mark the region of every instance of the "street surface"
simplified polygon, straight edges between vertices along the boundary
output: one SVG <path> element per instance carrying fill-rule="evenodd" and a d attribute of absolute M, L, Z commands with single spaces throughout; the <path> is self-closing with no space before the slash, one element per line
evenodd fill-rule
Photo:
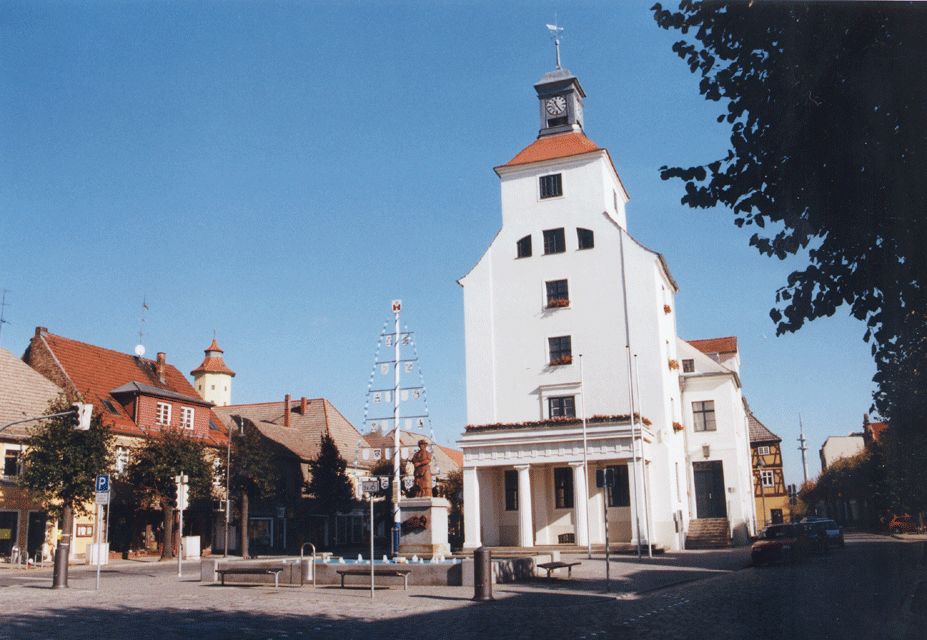
<path fill-rule="evenodd" d="M 849 534 L 846 548 L 790 566 L 749 567 L 749 548 L 668 554 L 651 560 L 622 556 L 612 559 L 612 593 L 605 594 L 604 559 L 578 556 L 573 579 L 536 580 L 528 583 L 494 586 L 494 603 L 472 603 L 472 589 L 460 587 L 420 587 L 379 589 L 373 602 L 364 588 L 310 587 L 224 587 L 199 584 L 199 563 L 185 563 L 185 578 L 177 579 L 175 563 L 121 562 L 104 569 L 101 592 L 94 591 L 95 571 L 85 567 L 71 567 L 70 589 L 53 591 L 49 570 L 0 571 L 0 640 L 27 638 L 105 638 L 162 639 L 175 637 L 214 638 L 514 638 L 756 638 L 823 639 L 884 638 L 906 640 L 927 638 L 927 543 L 862 534 Z"/>

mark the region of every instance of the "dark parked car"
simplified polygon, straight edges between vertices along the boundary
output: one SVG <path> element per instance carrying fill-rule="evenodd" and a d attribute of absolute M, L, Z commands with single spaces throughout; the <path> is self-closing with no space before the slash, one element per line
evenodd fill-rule
<path fill-rule="evenodd" d="M 801 524 L 779 524 L 767 527 L 763 532 L 763 536 L 752 545 L 751 556 L 754 565 L 760 565 L 775 562 L 792 562 L 800 559 L 807 555 L 811 544 L 804 528 Z"/>
<path fill-rule="evenodd" d="M 801 521 L 805 528 L 812 545 L 812 549 L 818 552 L 825 552 L 831 547 L 843 547 L 845 543 L 842 529 L 834 520 L 814 517 L 816 518 L 806 518 Z"/>

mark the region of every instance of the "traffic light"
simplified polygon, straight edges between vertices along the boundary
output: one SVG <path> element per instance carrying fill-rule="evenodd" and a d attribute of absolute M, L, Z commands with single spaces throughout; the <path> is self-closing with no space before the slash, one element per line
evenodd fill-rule
<path fill-rule="evenodd" d="M 73 403 L 74 414 L 71 419 L 71 423 L 74 429 L 84 431 L 89 430 L 92 414 L 93 405 L 88 403 Z"/>

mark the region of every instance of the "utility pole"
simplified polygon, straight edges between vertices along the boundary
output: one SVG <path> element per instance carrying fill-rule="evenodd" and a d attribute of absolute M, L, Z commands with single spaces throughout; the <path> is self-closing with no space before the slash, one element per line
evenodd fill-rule
<path fill-rule="evenodd" d="M 803 425 L 800 413 L 799 415 L 800 429 L 800 435 L 798 439 L 800 444 L 799 449 L 801 453 L 803 468 L 803 480 L 806 484 L 809 479 L 808 465 L 806 452 L 807 452 L 806 440 L 803 431 Z"/>

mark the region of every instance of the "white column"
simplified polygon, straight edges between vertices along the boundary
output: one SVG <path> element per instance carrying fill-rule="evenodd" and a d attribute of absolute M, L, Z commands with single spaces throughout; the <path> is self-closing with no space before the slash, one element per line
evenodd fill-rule
<path fill-rule="evenodd" d="M 588 544 L 588 528 L 587 524 L 588 514 L 588 490 L 583 462 L 570 462 L 573 472 L 575 539 L 577 545 L 583 546 Z"/>
<path fill-rule="evenodd" d="M 480 496 L 480 492 L 477 468 L 473 467 L 465 467 L 463 471 L 464 515 L 464 533 L 465 537 L 464 548 L 473 549 L 481 547 Z"/>
<path fill-rule="evenodd" d="M 532 498 L 530 476 L 530 469 L 529 465 L 519 465 L 514 467 L 518 473 L 518 508 L 519 530 L 519 546 L 524 547 L 532 547 L 534 544 L 534 532 L 532 510 Z"/>
<path fill-rule="evenodd" d="M 639 497 L 640 491 L 640 482 L 637 475 L 636 467 L 633 461 L 629 459 L 627 463 L 629 478 L 629 505 L 631 532 L 631 536 L 630 543 L 635 546 L 638 542 L 637 532 L 639 528 L 643 536 L 643 523 L 638 524 L 640 501 Z"/>

